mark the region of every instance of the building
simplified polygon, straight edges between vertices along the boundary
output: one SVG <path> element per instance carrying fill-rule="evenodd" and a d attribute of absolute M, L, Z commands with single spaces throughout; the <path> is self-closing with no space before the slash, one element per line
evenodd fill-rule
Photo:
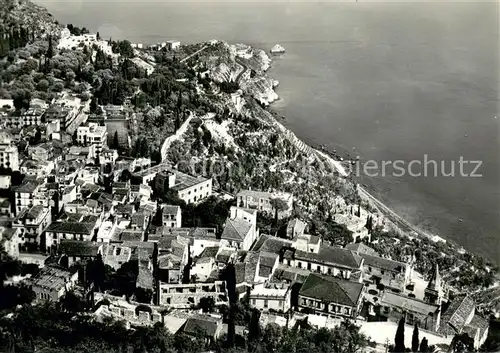
<path fill-rule="evenodd" d="M 180 48 L 180 41 L 174 40 L 169 40 L 168 42 L 167 40 L 165 47 L 169 50 L 176 50 Z"/>
<path fill-rule="evenodd" d="M 35 293 L 37 301 L 57 301 L 69 291 L 73 289 L 78 279 L 78 272 L 73 272 L 57 267 L 49 266 L 45 266 L 33 277 L 30 280 L 31 288 Z"/>
<path fill-rule="evenodd" d="M 144 310 L 144 304 L 138 305 L 131 304 L 123 300 L 117 300 L 114 298 L 109 300 L 105 296 L 104 299 L 93 314 L 96 317 L 102 322 L 106 318 L 112 318 L 118 321 L 124 320 L 126 327 L 131 326 L 137 327 L 140 326 L 150 326 L 163 321 L 163 315 L 151 307 L 147 306 L 148 311 Z M 106 303 L 107 300 L 110 304 Z"/>
<path fill-rule="evenodd" d="M 317 236 L 305 235 L 298 237 L 291 247 L 284 247 L 281 251 L 282 262 L 286 265 L 319 273 L 331 276 L 337 276 L 346 279 L 350 279 L 353 274 L 361 274 L 363 259 L 357 254 L 349 250 L 328 245 L 321 245 L 321 239 Z M 361 282 L 362 275 L 359 279 Z"/>
<path fill-rule="evenodd" d="M 301 220 L 297 218 L 296 218 L 288 222 L 286 231 L 287 239 L 293 239 L 303 235 L 304 234 L 307 227 L 307 223 L 306 223 Z"/>
<path fill-rule="evenodd" d="M 177 284 L 182 282 L 184 268 L 188 262 L 189 254 L 189 245 L 188 241 L 183 241 L 183 239 L 163 238 L 158 241 L 158 247 L 157 270 L 158 280 L 164 283 Z"/>
<path fill-rule="evenodd" d="M 184 284 L 182 283 L 174 284 L 159 282 L 158 286 L 159 296 L 159 305 L 167 305 L 176 308 L 190 308 L 198 305 L 201 298 L 208 297 L 213 297 L 217 305 L 218 304 L 227 303 L 227 299 L 225 289 L 224 281 L 217 281 L 210 283 L 192 283 Z"/>
<path fill-rule="evenodd" d="M 208 281 L 212 274 L 217 269 L 216 264 L 215 257 L 201 256 L 196 258 L 193 262 L 190 272 L 190 276 L 194 277 L 197 282 L 203 282 Z"/>
<path fill-rule="evenodd" d="M 470 295 L 462 295 L 453 299 L 448 307 L 441 316 L 441 322 L 438 332 L 448 337 L 467 333 L 474 342 L 474 348 L 477 349 L 484 343 L 488 335 L 489 327 L 489 322 L 483 316 L 476 312 L 476 304 Z"/>
<path fill-rule="evenodd" d="M 35 249 L 40 245 L 41 235 L 50 222 L 51 214 L 50 208 L 40 205 L 36 205 L 28 208 L 23 209 L 18 215 L 13 222 L 13 228 L 19 228 L 20 232 L 19 234 L 22 244 L 29 244 Z"/>
<path fill-rule="evenodd" d="M 276 211 L 273 206 L 274 202 L 273 200 L 279 200 L 283 201 L 286 206 L 283 210 L 278 210 L 278 217 L 282 218 L 286 217 L 290 215 L 293 207 L 293 195 L 288 193 L 274 193 L 258 191 L 246 190 L 242 190 L 237 195 L 237 205 L 240 207 L 256 209 L 259 211 L 267 212 L 274 215 Z"/>
<path fill-rule="evenodd" d="M 41 248 L 48 250 L 57 245 L 61 240 L 66 239 L 84 241 L 92 241 L 95 235 L 97 237 L 98 219 L 96 216 L 85 216 L 78 220 L 61 221 L 53 222 L 49 225 L 42 236 L 41 243 Z"/>
<path fill-rule="evenodd" d="M 395 292 L 403 292 L 406 286 L 410 281 L 412 276 L 413 268 L 412 264 L 408 264 L 380 257 L 362 253 L 358 253 L 363 260 L 363 277 L 366 283 L 374 283 L 379 286 L 381 285 Z"/>
<path fill-rule="evenodd" d="M 4 245 L 3 246 L 5 252 L 11 257 L 16 258 L 19 256 L 19 249 L 21 244 L 20 229 L 16 228 L 6 228 L 0 227 L 0 246 Z"/>
<path fill-rule="evenodd" d="M 180 206 L 169 205 L 165 205 L 163 208 L 162 213 L 162 223 L 164 227 L 171 228 L 181 228 L 182 224 L 182 219 L 181 210 Z"/>
<path fill-rule="evenodd" d="M 198 336 L 201 335 L 206 338 L 207 342 L 214 342 L 220 337 L 222 330 L 223 326 L 222 322 L 222 318 L 219 318 L 206 315 L 195 315 L 188 318 L 185 323 L 181 330 L 185 334 L 196 337 L 200 337 Z"/>
<path fill-rule="evenodd" d="M 362 302 L 363 284 L 344 280 L 333 277 L 320 275 L 311 273 L 306 280 L 299 291 L 298 300 L 298 304 L 300 309 L 312 312 L 319 315 L 332 317 L 349 318 L 355 319 L 358 315 Z"/>
<path fill-rule="evenodd" d="M 196 203 L 212 195 L 212 180 L 210 177 L 209 179 L 197 176 L 193 176 L 177 171 L 162 171 L 155 176 L 154 185 L 154 189 L 158 192 L 162 193 L 168 190 L 173 190 L 179 198 L 188 204 L 191 203 Z"/>
<path fill-rule="evenodd" d="M 11 135 L 5 132 L 0 132 L 0 168 L 9 169 L 13 171 L 19 171 L 19 154 L 13 138 Z"/>
<path fill-rule="evenodd" d="M 235 248 L 243 250 L 249 250 L 257 238 L 259 233 L 256 225 L 257 219 L 256 220 L 257 214 L 256 210 L 243 208 L 232 206 L 230 209 L 230 215 L 226 221 L 221 238 L 221 245 Z"/>
<path fill-rule="evenodd" d="M 11 176 L 9 175 L 0 175 L 0 189 L 5 190 L 10 189 L 11 185 Z"/>
<path fill-rule="evenodd" d="M 281 283 L 267 283 L 265 284 L 257 285 L 250 291 L 249 300 L 251 306 L 260 310 L 268 310 L 270 309 L 281 312 L 287 312 L 291 307 L 291 287 L 289 284 Z"/>
<path fill-rule="evenodd" d="M 61 255 L 60 264 L 66 268 L 70 268 L 74 264 L 78 262 L 85 262 L 97 258 L 98 254 L 102 252 L 102 244 L 87 241 L 71 240 L 61 240 L 58 249 L 58 254 Z"/>
<path fill-rule="evenodd" d="M 19 214 L 23 209 L 31 207 L 35 205 L 40 205 L 48 206 L 48 201 L 45 196 L 41 191 L 41 187 L 42 183 L 38 181 L 27 180 L 22 184 L 14 189 L 15 207 L 16 213 Z"/>
<path fill-rule="evenodd" d="M 77 130 L 77 142 L 85 146 L 94 145 L 95 149 L 96 155 L 99 155 L 107 143 L 107 130 L 105 126 L 100 126 L 96 123 L 89 123 L 84 126 L 79 126 Z"/>
<path fill-rule="evenodd" d="M 21 121 L 22 126 L 38 126 L 36 127 L 42 126 L 42 123 L 44 123 L 44 111 L 43 109 L 35 108 L 29 108 L 29 109 L 22 112 L 21 113 L 20 121 Z"/>
<path fill-rule="evenodd" d="M 405 316 L 406 323 L 410 325 L 417 324 L 420 328 L 435 331 L 439 327 L 440 319 L 439 306 L 414 298 L 409 297 L 403 294 L 387 291 L 382 294 L 381 298 L 375 309 L 375 313 L 380 317 L 382 321 L 389 321 L 398 322 L 402 316 Z"/>

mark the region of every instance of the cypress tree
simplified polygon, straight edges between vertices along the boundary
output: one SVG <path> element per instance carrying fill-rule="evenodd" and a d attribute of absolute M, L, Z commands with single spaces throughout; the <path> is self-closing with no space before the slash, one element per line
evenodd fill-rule
<path fill-rule="evenodd" d="M 405 318 L 403 315 L 399 321 L 399 322 L 395 337 L 395 341 L 394 352 L 399 353 L 405 352 L 404 338 L 405 324 Z"/>
<path fill-rule="evenodd" d="M 426 337 L 424 337 L 421 342 L 420 345 L 420 352 L 424 353 L 428 352 L 428 341 Z"/>
<path fill-rule="evenodd" d="M 419 344 L 419 330 L 417 325 L 415 322 L 412 338 L 412 352 L 418 352 Z"/>
<path fill-rule="evenodd" d="M 113 147 L 111 148 L 118 150 L 119 148 L 119 142 L 118 135 L 118 131 L 115 131 L 113 139 Z"/>
<path fill-rule="evenodd" d="M 47 58 L 51 59 L 53 56 L 53 49 L 52 36 L 49 36 L 49 40 L 47 52 L 46 54 Z"/>

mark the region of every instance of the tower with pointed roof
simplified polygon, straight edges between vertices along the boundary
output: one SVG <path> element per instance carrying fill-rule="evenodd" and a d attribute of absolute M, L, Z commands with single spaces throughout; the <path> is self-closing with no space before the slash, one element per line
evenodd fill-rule
<path fill-rule="evenodd" d="M 424 300 L 432 304 L 440 305 L 442 298 L 442 283 L 440 274 L 438 264 L 434 264 L 434 269 L 431 275 L 431 277 L 427 286 L 424 293 Z"/>

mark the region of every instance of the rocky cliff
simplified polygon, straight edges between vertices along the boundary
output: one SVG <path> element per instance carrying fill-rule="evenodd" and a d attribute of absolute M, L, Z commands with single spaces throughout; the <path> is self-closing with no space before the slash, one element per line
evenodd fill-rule
<path fill-rule="evenodd" d="M 265 51 L 241 44 L 233 45 L 222 43 L 219 50 L 223 53 L 218 53 L 218 57 L 216 61 L 212 61 L 209 70 L 210 78 L 216 82 L 237 82 L 244 93 L 250 95 L 265 107 L 279 98 L 274 89 L 279 82 L 267 76 L 266 71 L 270 68 L 271 60 Z"/>

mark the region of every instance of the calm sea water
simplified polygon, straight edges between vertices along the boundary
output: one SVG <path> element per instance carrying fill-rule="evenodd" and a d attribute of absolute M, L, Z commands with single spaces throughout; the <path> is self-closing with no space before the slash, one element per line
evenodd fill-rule
<path fill-rule="evenodd" d="M 134 42 L 153 43 L 169 39 L 178 39 L 184 42 L 196 42 L 217 38 L 233 43 L 242 42 L 267 49 L 280 42 L 288 52 L 275 60 L 270 74 L 281 82 L 277 91 L 282 99 L 273 105 L 286 119 L 287 125 L 306 141 L 358 155 L 364 160 L 423 160 L 425 154 L 429 159 L 459 162 L 459 158 L 482 161 L 481 178 L 447 177 L 375 177 L 362 179 L 385 202 L 399 213 L 424 229 L 453 240 L 500 263 L 500 173 L 499 144 L 500 113 L 499 104 L 499 33 L 498 4 L 466 2 L 401 2 L 304 3 L 224 2 L 148 2 L 112 1 L 102 2 L 74 1 L 58 2 L 40 0 L 60 22 L 84 25 L 106 37 L 127 38 Z"/>

